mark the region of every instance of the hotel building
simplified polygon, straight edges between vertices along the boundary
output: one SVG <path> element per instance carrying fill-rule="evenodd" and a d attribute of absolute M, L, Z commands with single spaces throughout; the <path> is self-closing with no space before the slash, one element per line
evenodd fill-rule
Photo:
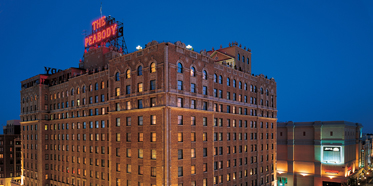
<path fill-rule="evenodd" d="M 264 185 L 275 185 L 276 171 L 276 133 L 277 110 L 276 81 L 263 75 L 253 75 L 251 69 L 251 51 L 234 43 L 225 48 L 216 50 L 196 52 L 188 49 L 183 42 L 172 43 L 151 41 L 145 48 L 125 55 L 113 47 L 93 47 L 84 53 L 84 59 L 80 61 L 79 68 L 71 68 L 51 74 L 40 74 L 29 78 L 21 82 L 21 119 L 24 184 L 28 186 L 62 186 L 66 185 L 89 186 L 102 185 L 106 186 L 193 185 L 237 185 L 241 186 Z"/>
<path fill-rule="evenodd" d="M 361 167 L 360 156 L 361 145 L 360 141 L 362 133 L 362 124 L 343 121 L 327 121 L 305 122 L 291 122 L 277 124 L 277 173 L 278 185 L 311 186 L 339 186 L 348 180 L 349 176 Z"/>

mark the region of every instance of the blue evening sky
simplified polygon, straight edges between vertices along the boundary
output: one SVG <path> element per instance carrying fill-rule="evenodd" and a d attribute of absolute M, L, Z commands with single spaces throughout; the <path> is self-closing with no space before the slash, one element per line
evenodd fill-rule
<path fill-rule="evenodd" d="M 153 40 L 175 42 L 179 40 L 194 47 L 196 51 L 213 48 L 227 47 L 229 42 L 236 41 L 252 50 L 252 70 L 254 74 L 263 74 L 276 79 L 277 87 L 278 121 L 307 121 L 344 120 L 363 123 L 365 132 L 373 132 L 373 86 L 372 82 L 373 60 L 373 1 L 367 0 L 327 0 L 293 0 L 280 1 L 276 0 L 244 1 L 133 1 L 39 1 L 1 0 L 0 5 L 0 60 L 2 67 L 1 77 L 2 81 L 0 123 L 6 125 L 6 120 L 19 119 L 21 81 L 38 74 L 44 73 L 44 66 L 65 69 L 72 67 L 77 67 L 84 51 L 83 30 L 90 30 L 91 22 L 100 17 L 100 4 L 103 2 L 103 15 L 111 15 L 124 23 L 124 32 L 129 52 L 134 51 L 137 45 L 143 46 Z"/>

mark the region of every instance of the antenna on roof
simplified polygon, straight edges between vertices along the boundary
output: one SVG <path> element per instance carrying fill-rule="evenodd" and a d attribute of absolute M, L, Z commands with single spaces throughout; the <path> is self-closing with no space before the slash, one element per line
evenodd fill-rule
<path fill-rule="evenodd" d="M 101 18 L 102 16 L 102 3 L 101 1 L 100 12 Z"/>

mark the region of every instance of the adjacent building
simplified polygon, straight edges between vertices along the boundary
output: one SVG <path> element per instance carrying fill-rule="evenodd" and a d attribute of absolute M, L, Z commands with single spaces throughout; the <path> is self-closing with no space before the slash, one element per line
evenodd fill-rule
<path fill-rule="evenodd" d="M 362 126 L 361 124 L 344 121 L 327 121 L 305 122 L 290 122 L 278 123 L 277 127 L 277 154 L 278 159 L 277 161 L 278 185 L 311 186 L 327 186 L 341 185 L 341 183 L 346 182 L 349 176 L 362 167 L 361 160 L 361 145 L 360 141 L 362 136 Z"/>
<path fill-rule="evenodd" d="M 21 150 L 20 127 L 20 120 L 8 120 L 7 125 L 3 127 L 3 135 L 0 135 L 0 186 L 10 186 L 11 181 L 20 182 L 21 178 Z"/>
<path fill-rule="evenodd" d="M 363 133 L 362 141 L 361 158 L 361 166 L 366 168 L 367 169 L 371 168 L 372 165 L 371 160 L 373 156 L 373 150 L 372 152 L 373 145 L 372 147 L 373 134 L 369 134 L 365 133 L 365 134 Z"/>
<path fill-rule="evenodd" d="M 124 54 L 114 47 L 92 47 L 84 53 L 84 60 L 80 61 L 79 68 L 69 68 L 53 74 L 40 74 L 29 78 L 21 82 L 21 123 L 23 154 L 24 182 L 27 186 L 41 185 L 45 186 L 66 185 L 105 185 L 109 186 L 128 185 L 211 185 L 215 184 L 230 185 L 275 185 L 276 171 L 276 121 L 277 111 L 276 81 L 263 75 L 253 75 L 251 71 L 251 51 L 234 43 L 217 50 L 197 52 L 187 49 L 183 42 L 172 43 L 168 42 L 159 43 L 154 41 L 147 44 L 145 48 L 129 54 Z"/>

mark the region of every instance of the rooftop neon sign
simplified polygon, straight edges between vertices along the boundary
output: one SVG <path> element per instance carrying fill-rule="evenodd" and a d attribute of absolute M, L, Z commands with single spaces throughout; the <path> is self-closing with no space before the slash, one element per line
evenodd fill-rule
<path fill-rule="evenodd" d="M 118 37 L 118 32 L 121 32 L 121 37 L 123 34 L 123 27 L 119 28 L 117 22 L 114 21 L 114 19 L 108 18 L 104 16 L 99 19 L 92 22 L 92 32 L 90 35 L 86 36 L 84 41 L 85 45 L 85 49 L 93 45 L 99 45 L 103 43 L 109 42 L 114 39 Z"/>

